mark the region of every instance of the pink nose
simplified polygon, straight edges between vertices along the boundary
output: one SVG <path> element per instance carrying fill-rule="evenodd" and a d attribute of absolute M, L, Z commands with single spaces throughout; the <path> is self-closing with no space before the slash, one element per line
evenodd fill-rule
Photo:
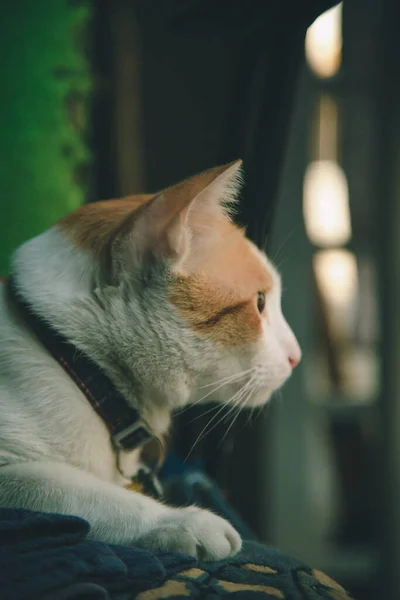
<path fill-rule="evenodd" d="M 301 359 L 297 357 L 293 357 L 289 356 L 288 360 L 291 367 L 293 369 L 299 364 L 300 360 Z"/>

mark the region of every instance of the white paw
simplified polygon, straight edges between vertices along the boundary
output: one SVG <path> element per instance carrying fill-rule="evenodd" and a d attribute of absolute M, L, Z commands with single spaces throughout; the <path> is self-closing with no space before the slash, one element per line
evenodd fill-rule
<path fill-rule="evenodd" d="M 192 555 L 202 560 L 219 560 L 236 554 L 241 548 L 241 538 L 235 529 L 224 519 L 208 511 L 195 507 L 172 510 L 167 516 L 162 517 L 154 528 L 137 540 L 135 540 L 135 545 L 155 551 L 168 552 L 177 552 Z"/>

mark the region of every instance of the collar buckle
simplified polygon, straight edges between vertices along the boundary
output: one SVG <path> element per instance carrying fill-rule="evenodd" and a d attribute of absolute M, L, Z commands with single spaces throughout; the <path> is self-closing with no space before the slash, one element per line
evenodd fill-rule
<path fill-rule="evenodd" d="M 128 451 L 134 450 L 140 447 L 151 438 L 154 437 L 145 421 L 139 419 L 134 423 L 111 436 L 114 446 L 117 450 Z"/>

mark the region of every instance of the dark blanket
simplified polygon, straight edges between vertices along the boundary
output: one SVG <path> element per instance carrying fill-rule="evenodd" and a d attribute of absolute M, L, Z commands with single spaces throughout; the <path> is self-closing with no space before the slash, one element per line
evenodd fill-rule
<path fill-rule="evenodd" d="M 345 591 L 325 575 L 274 549 L 251 541 L 246 542 L 240 554 L 224 561 L 209 563 L 198 563 L 193 558 L 177 554 L 155 554 L 134 548 L 112 546 L 87 540 L 89 525 L 82 518 L 38 513 L 22 510 L 0 509 L 0 596 L 2 600 L 104 600 L 137 598 L 141 600 L 174 599 L 188 597 L 213 599 L 233 595 L 237 600 L 249 598 L 293 600 L 350 600 Z"/>
<path fill-rule="evenodd" d="M 77 517 L 38 513 L 22 510 L 0 509 L 0 596 L 2 600 L 44 600 L 47 594 L 58 589 L 60 593 L 52 594 L 51 598 L 85 598 L 98 599 L 107 598 L 107 592 L 113 597 L 126 591 L 129 595 L 134 596 L 140 591 L 159 585 L 175 573 L 195 564 L 194 558 L 176 554 L 162 554 L 157 556 L 144 550 L 109 545 L 85 539 L 90 528 L 87 522 Z M 78 584 L 76 595 L 62 596 L 60 592 Z M 86 583 L 97 584 L 93 586 L 81 586 Z"/>

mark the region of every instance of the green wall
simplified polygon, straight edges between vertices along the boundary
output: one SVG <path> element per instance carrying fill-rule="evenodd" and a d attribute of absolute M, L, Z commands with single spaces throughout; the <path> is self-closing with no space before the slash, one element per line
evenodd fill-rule
<path fill-rule="evenodd" d="M 90 3 L 62 0 L 14 0 L 2 4 L 0 23 L 0 238 L 0 275 L 7 275 L 10 254 L 21 242 L 40 233 L 62 216 L 82 203 L 85 198 L 85 175 L 89 154 L 84 140 L 87 106 L 90 90 L 90 73 L 84 47 L 87 37 L 90 13 Z"/>

